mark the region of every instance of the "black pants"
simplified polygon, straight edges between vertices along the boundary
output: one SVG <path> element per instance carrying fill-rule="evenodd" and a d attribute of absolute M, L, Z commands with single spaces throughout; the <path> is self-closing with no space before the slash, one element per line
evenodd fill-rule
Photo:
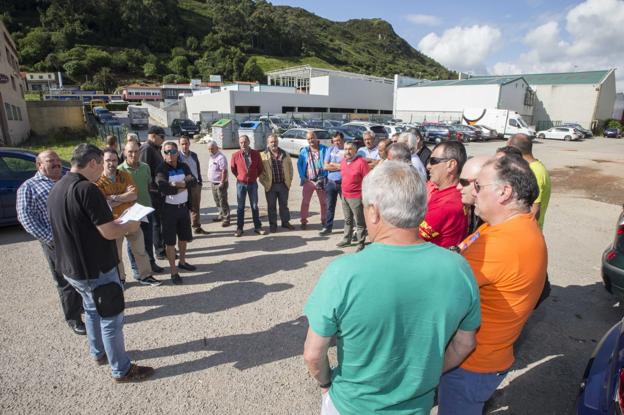
<path fill-rule="evenodd" d="M 80 295 L 65 279 L 56 269 L 54 248 L 40 241 L 45 256 L 47 260 L 51 273 L 56 283 L 64 316 L 66 321 L 73 320 L 78 322 L 81 318 L 81 314 L 83 310 L 82 299 Z"/>
<path fill-rule="evenodd" d="M 277 227 L 277 206 L 279 202 L 279 214 L 282 226 L 290 222 L 290 214 L 288 204 L 289 190 L 284 183 L 273 183 L 269 191 L 265 193 L 267 201 L 268 216 L 270 227 L 274 228 Z"/>
<path fill-rule="evenodd" d="M 152 231 L 153 229 L 152 236 L 155 256 L 165 256 L 165 248 L 162 233 L 162 213 L 164 201 L 160 196 L 155 196 L 154 194 L 150 194 L 152 203 L 152 207 L 156 210 L 153 213 Z"/>

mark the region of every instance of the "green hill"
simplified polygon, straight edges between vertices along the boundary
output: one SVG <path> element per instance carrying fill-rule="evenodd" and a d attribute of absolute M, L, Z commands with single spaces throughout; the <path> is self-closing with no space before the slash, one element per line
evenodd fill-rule
<path fill-rule="evenodd" d="M 451 79 L 455 74 L 413 48 L 395 33 L 391 25 L 380 19 L 363 19 L 335 22 L 317 16 L 303 9 L 284 6 L 274 6 L 263 0 L 177 0 L 22 0 L 16 1 L 0 1 L 1 16 L 18 45 L 21 65 L 25 71 L 62 71 L 74 82 L 88 87 L 111 91 L 119 84 L 138 81 L 181 82 L 193 77 L 207 79 L 209 74 L 221 74 L 226 80 L 263 80 L 265 71 L 302 64 L 388 77 L 396 73 L 439 79 Z"/>

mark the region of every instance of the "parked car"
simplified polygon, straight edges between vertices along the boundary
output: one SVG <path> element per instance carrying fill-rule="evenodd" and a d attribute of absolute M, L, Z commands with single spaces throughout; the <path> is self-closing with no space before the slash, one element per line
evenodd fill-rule
<path fill-rule="evenodd" d="M 459 124 L 454 124 L 449 127 L 454 129 L 457 133 L 461 134 L 460 139 L 461 137 L 461 141 L 466 142 L 477 141 L 481 140 L 482 135 L 481 130 L 471 126 Z"/>
<path fill-rule="evenodd" d="M 461 138 L 457 136 L 456 132 L 450 126 L 439 124 L 424 124 L 419 127 L 421 134 L 426 142 L 437 144 L 444 141 L 455 140 L 461 141 Z"/>
<path fill-rule="evenodd" d="M 98 122 L 102 123 L 100 124 L 105 124 L 110 121 L 113 120 L 113 115 L 110 113 L 108 112 L 104 113 L 105 112 L 101 113 L 97 116 Z"/>
<path fill-rule="evenodd" d="M 580 415 L 615 415 L 624 413 L 624 320 L 617 323 L 602 337 L 589 360 L 584 372 L 576 402 L 575 414 Z"/>
<path fill-rule="evenodd" d="M 485 141 L 498 138 L 498 133 L 495 129 L 482 125 L 476 125 L 475 127 L 480 129 L 481 131 L 481 138 L 484 142 Z"/>
<path fill-rule="evenodd" d="M 622 211 L 619 216 L 616 225 L 616 230 L 614 239 L 604 252 L 602 258 L 602 276 L 606 290 L 615 295 L 624 303 L 624 206 Z"/>
<path fill-rule="evenodd" d="M 621 138 L 621 133 L 620 129 L 616 128 L 608 128 L 604 130 L 604 137 L 607 138 Z"/>
<path fill-rule="evenodd" d="M 581 126 L 580 124 L 576 123 L 565 123 L 559 126 L 562 127 L 569 127 L 574 128 L 584 136 L 583 138 L 588 138 L 593 137 L 593 135 L 592 131 Z"/>
<path fill-rule="evenodd" d="M 177 136 L 185 135 L 192 136 L 196 134 L 199 134 L 200 130 L 195 123 L 188 119 L 174 119 L 170 125 L 172 135 Z"/>
<path fill-rule="evenodd" d="M 18 224 L 16 209 L 16 194 L 17 190 L 22 183 L 32 177 L 37 172 L 36 161 L 37 153 L 30 151 L 16 148 L 2 147 L 0 150 L 0 226 L 6 226 Z M 64 175 L 70 168 L 69 163 L 62 160 L 62 169 Z"/>
<path fill-rule="evenodd" d="M 553 127 L 549 129 L 537 132 L 536 136 L 540 139 L 558 139 L 567 141 L 580 139 L 583 137 L 581 133 L 577 132 L 574 128 L 568 127 Z"/>
<path fill-rule="evenodd" d="M 342 125 L 342 127 L 345 127 L 357 130 L 362 134 L 367 131 L 372 131 L 377 139 L 388 138 L 388 134 L 386 130 L 383 125 L 367 122 L 357 121 L 353 121 Z"/>
<path fill-rule="evenodd" d="M 330 133 L 326 130 L 322 129 L 294 128 L 295 129 L 290 129 L 283 133 L 279 139 L 279 147 L 291 155 L 296 155 L 298 156 L 302 148 L 308 146 L 306 135 L 308 131 L 313 131 L 316 135 L 320 143 L 331 147 L 331 138 Z"/>
<path fill-rule="evenodd" d="M 386 125 L 384 127 L 389 137 L 390 136 L 391 136 L 398 133 L 399 134 L 403 133 L 405 130 L 405 128 L 400 126 L 392 125 Z"/>

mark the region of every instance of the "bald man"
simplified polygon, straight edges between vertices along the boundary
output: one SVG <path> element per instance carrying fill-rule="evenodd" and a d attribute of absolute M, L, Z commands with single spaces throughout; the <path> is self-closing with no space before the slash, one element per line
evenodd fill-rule
<path fill-rule="evenodd" d="M 462 169 L 457 187 L 461 194 L 461 197 L 464 209 L 468 217 L 468 235 L 473 234 L 476 230 L 483 222 L 475 213 L 474 206 L 475 202 L 474 187 L 474 182 L 476 179 L 483 166 L 492 157 L 484 155 L 468 158 Z"/>
<path fill-rule="evenodd" d="M 37 171 L 35 176 L 24 182 L 17 191 L 17 200 L 16 207 L 18 220 L 27 232 L 36 238 L 41 245 L 52 275 L 56 283 L 64 316 L 66 321 L 75 334 L 86 335 L 86 328 L 80 316 L 83 310 L 81 297 L 77 292 L 63 277 L 56 269 L 55 260 L 55 249 L 53 241 L 52 229 L 47 208 L 49 192 L 62 175 L 61 159 L 54 151 L 46 150 L 39 154 L 36 161 Z"/>

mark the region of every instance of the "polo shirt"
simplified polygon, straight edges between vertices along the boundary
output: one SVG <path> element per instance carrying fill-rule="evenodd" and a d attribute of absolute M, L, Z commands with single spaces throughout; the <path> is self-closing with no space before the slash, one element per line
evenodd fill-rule
<path fill-rule="evenodd" d="M 551 183 L 549 173 L 541 161 L 535 160 L 529 164 L 529 166 L 536 178 L 539 190 L 539 194 L 534 203 L 540 203 L 540 214 L 538 220 L 539 227 L 543 230 L 543 226 L 546 212 L 549 203 L 551 192 Z"/>
<path fill-rule="evenodd" d="M 419 227 L 419 234 L 421 238 L 425 240 L 446 248 L 457 245 L 465 238 L 468 225 L 468 219 L 461 198 L 461 194 L 454 185 L 440 190 L 434 183 L 427 181 L 428 203 L 427 211 L 423 221 Z"/>
<path fill-rule="evenodd" d="M 48 213 L 50 218 L 55 246 L 56 263 L 58 271 L 69 278 L 81 280 L 98 278 L 100 274 L 112 270 L 119 263 L 115 241 L 106 239 L 101 235 L 97 227 L 113 220 L 112 212 L 107 203 L 101 191 L 85 177 L 78 173 L 69 172 L 52 188 L 48 201 Z"/>
<path fill-rule="evenodd" d="M 369 170 L 368 164 L 365 159 L 356 155 L 355 158 L 350 161 L 343 159 L 341 162 L 341 170 L 342 180 L 341 189 L 343 197 L 351 199 L 361 198 L 362 190 L 362 182 L 366 174 L 368 174 Z"/>
<path fill-rule="evenodd" d="M 372 160 L 379 160 L 380 158 L 377 146 L 372 149 L 369 149 L 365 146 L 358 149 L 357 154 L 362 157 Z"/>
<path fill-rule="evenodd" d="M 137 168 L 132 167 L 126 162 L 124 162 L 118 166 L 118 170 L 121 170 L 131 175 L 134 181 L 138 191 L 137 203 L 149 207 L 153 207 L 149 193 L 149 185 L 152 179 L 150 168 L 146 163 L 140 162 Z"/>
<path fill-rule="evenodd" d="M 134 193 L 137 193 L 136 187 L 131 175 L 123 170 L 116 170 L 115 173 L 114 179 L 112 179 L 103 175 L 99 178 L 95 184 L 102 192 L 106 198 L 106 196 L 117 195 L 125 193 L 130 185 L 135 187 Z M 135 200 L 131 202 L 124 202 L 112 207 L 113 217 L 115 220 L 128 208 L 135 204 Z"/>

